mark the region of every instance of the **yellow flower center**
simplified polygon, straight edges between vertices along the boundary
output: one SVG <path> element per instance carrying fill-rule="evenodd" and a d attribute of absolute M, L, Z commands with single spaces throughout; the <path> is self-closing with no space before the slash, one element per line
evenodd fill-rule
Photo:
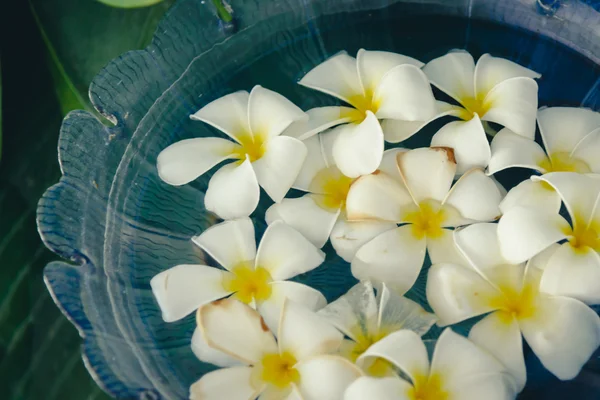
<path fill-rule="evenodd" d="M 288 387 L 291 383 L 298 383 L 300 379 L 300 374 L 295 368 L 297 361 L 293 355 L 287 351 L 281 354 L 268 354 L 264 356 L 261 363 L 262 365 L 262 373 L 261 377 L 263 382 L 270 384 L 281 389 Z"/>
<path fill-rule="evenodd" d="M 513 285 L 507 284 L 499 284 L 498 287 L 502 293 L 497 297 L 491 299 L 490 305 L 500 312 L 500 316 L 502 321 L 508 324 L 514 319 L 524 319 L 534 317 L 537 309 L 536 305 L 537 291 L 534 283 L 530 282 L 524 285 L 520 290 L 516 289 Z M 510 266 L 506 266 L 503 268 L 510 268 Z"/>
<path fill-rule="evenodd" d="M 261 135 L 254 135 L 254 136 L 248 133 L 236 135 L 240 143 L 240 147 L 236 148 L 233 153 L 235 157 L 243 162 L 246 158 L 247 155 L 251 162 L 257 161 L 263 156 L 265 152 L 265 148 L 264 139 Z"/>
<path fill-rule="evenodd" d="M 350 104 L 356 108 L 356 111 L 350 112 L 350 116 L 353 122 L 358 123 L 362 122 L 366 117 L 366 112 L 370 111 L 375 115 L 380 106 L 380 102 L 378 100 L 374 99 L 372 90 L 367 90 L 367 93 L 364 95 L 355 95 L 348 98 Z"/>
<path fill-rule="evenodd" d="M 223 282 L 224 289 L 231 292 L 234 292 L 237 299 L 247 304 L 251 303 L 252 300 L 261 301 L 268 299 L 271 295 L 272 290 L 270 283 L 272 279 L 268 271 L 260 266 L 255 268 L 247 262 L 243 262 L 235 266 L 231 271 L 234 276 L 228 275 Z"/>
<path fill-rule="evenodd" d="M 569 244 L 578 252 L 584 253 L 591 249 L 597 252 L 600 252 L 600 224 L 594 221 L 588 226 L 583 217 L 576 215 L 574 219 L 574 227 L 572 230 L 569 226 L 564 232 L 569 236 Z"/>
<path fill-rule="evenodd" d="M 415 238 L 420 239 L 426 237 L 437 238 L 443 235 L 443 230 L 442 225 L 447 218 L 446 214 L 440 203 L 432 200 L 427 200 L 420 203 L 417 210 L 406 213 L 403 219 L 406 223 L 412 224 L 412 232 Z"/>
<path fill-rule="evenodd" d="M 444 390 L 441 377 L 435 373 L 429 376 L 420 376 L 418 375 L 414 377 L 413 387 L 410 388 L 408 392 L 408 398 L 412 400 L 445 400 L 450 398 L 449 394 Z"/>
<path fill-rule="evenodd" d="M 537 164 L 548 173 L 551 172 L 568 172 L 589 173 L 591 170 L 586 162 L 576 158 L 572 158 L 568 152 L 557 152 L 549 155 L 549 157 L 542 160 Z"/>
<path fill-rule="evenodd" d="M 473 97 L 462 97 L 459 102 L 463 105 L 464 109 L 460 111 L 458 117 L 466 121 L 471 120 L 474 116 L 475 112 L 479 117 L 483 116 L 488 112 L 491 107 L 491 104 L 484 101 L 485 100 Z"/>
<path fill-rule="evenodd" d="M 345 207 L 347 195 L 354 180 L 354 179 L 345 176 L 335 167 L 329 167 L 320 170 L 315 176 L 309 186 L 310 193 L 323 194 L 324 196 L 315 197 L 316 203 L 322 208 L 328 210 L 334 210 L 346 208 Z"/>
<path fill-rule="evenodd" d="M 381 330 L 377 333 L 372 335 L 366 334 L 366 336 L 358 326 L 353 336 L 357 339 L 356 340 L 353 345 L 347 349 L 347 353 L 343 354 L 346 358 L 355 363 L 360 356 L 372 345 L 385 337 L 389 334 L 387 331 Z M 367 364 L 363 366 L 364 371 L 369 375 L 375 377 L 386 377 L 393 368 L 392 364 L 381 358 L 375 358 Z"/>

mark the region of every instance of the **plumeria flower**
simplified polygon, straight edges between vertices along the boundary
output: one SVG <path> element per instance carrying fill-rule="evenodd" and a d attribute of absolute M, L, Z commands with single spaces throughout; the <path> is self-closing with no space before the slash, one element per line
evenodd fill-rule
<path fill-rule="evenodd" d="M 190 387 L 190 399 L 195 400 L 252 400 L 258 398 L 272 400 L 337 400 L 342 398 L 345 388 L 362 374 L 360 369 L 342 357 L 331 355 L 337 351 L 342 342 L 342 335 L 331 325 L 309 310 L 291 301 L 285 301 L 277 332 L 276 339 L 258 313 L 247 305 L 231 298 L 204 305 L 198 312 L 198 325 L 209 346 L 238 360 L 239 365 L 214 371 L 206 374 Z"/>
<path fill-rule="evenodd" d="M 347 212 L 349 220 L 394 222 L 402 225 L 379 235 L 361 247 L 351 263 L 352 274 L 359 280 L 371 280 L 376 283 L 384 282 L 392 289 L 402 294 L 410 289 L 418 277 L 427 251 L 432 262 L 462 262 L 462 258 L 454 245 L 451 228 L 479 221 L 490 221 L 498 218 L 500 214 L 498 206 L 502 198 L 502 192 L 498 185 L 480 169 L 474 169 L 467 172 L 452 186 L 453 179 L 456 171 L 456 163 L 451 148 L 423 148 L 397 153 L 397 170 L 394 175 L 382 173 L 361 177 L 352 185 L 347 198 Z"/>
<path fill-rule="evenodd" d="M 468 52 L 461 50 L 453 50 L 447 54 L 431 61 L 424 66 L 423 70 L 433 85 L 460 103 L 460 107 L 455 107 L 451 114 L 463 120 L 448 123 L 434 135 L 431 145 L 452 147 L 455 151 L 459 174 L 475 167 L 485 168 L 489 163 L 491 155 L 483 121 L 487 121 L 499 124 L 526 138 L 534 139 L 536 114 L 538 101 L 538 85 L 532 78 L 539 78 L 541 75 L 506 59 L 494 57 L 488 54 L 481 55 L 476 66 L 473 58 Z"/>
<path fill-rule="evenodd" d="M 304 141 L 308 150 L 307 159 L 293 187 L 308 193 L 300 198 L 286 198 L 282 202 L 273 204 L 266 212 L 266 219 L 269 224 L 277 220 L 282 220 L 300 232 L 316 246 L 320 248 L 330 239 L 332 244 L 338 255 L 347 261 L 351 261 L 359 247 L 379 234 L 396 226 L 394 223 L 374 221 L 356 222 L 348 222 L 346 216 L 346 200 L 348 192 L 355 179 L 346 176 L 336 167 L 331 155 L 332 141 L 327 139 L 327 135 L 316 135 Z M 395 156 L 400 149 L 395 149 L 386 151 L 379 169 L 394 172 L 396 168 Z"/>
<path fill-rule="evenodd" d="M 567 297 L 547 295 L 539 291 L 539 284 L 543 270 L 549 267 L 555 249 L 547 250 L 525 264 L 513 264 L 501 255 L 498 238 L 498 224 L 483 223 L 470 226 L 456 232 L 456 243 L 469 261 L 469 265 L 443 264 L 433 265 L 428 274 L 427 297 L 442 326 L 456 323 L 477 316 L 490 313 L 472 328 L 468 338 L 489 351 L 506 365 L 514 376 L 520 390 L 525 386 L 526 374 L 521 335 L 523 336 L 536 355 L 547 369 L 562 380 L 574 378 L 600 344 L 600 317 L 590 308 L 578 300 Z"/>
<path fill-rule="evenodd" d="M 537 118 L 542 140 L 545 150 L 532 139 L 518 135 L 506 128 L 500 131 L 491 142 L 492 154 L 487 173 L 492 174 L 505 169 L 514 167 L 529 168 L 542 174 L 557 172 L 600 173 L 600 113 L 581 108 L 554 107 L 540 109 Z M 516 205 L 531 205 L 537 208 L 546 207 L 552 212 L 559 212 L 561 200 L 557 193 L 542 181 L 526 180 L 517 186 L 500 206 L 503 212 Z"/>
<path fill-rule="evenodd" d="M 564 203 L 570 217 L 570 223 L 557 212 L 542 207 L 516 206 L 507 211 L 499 222 L 498 234 L 500 246 L 503 256 L 512 263 L 518 263 L 526 261 L 554 243 L 561 242 L 559 247 L 549 260 L 541 280 L 541 291 L 549 294 L 573 297 L 590 304 L 600 304 L 600 175 L 587 175 L 570 172 L 554 172 L 530 179 L 552 186 Z"/>
<path fill-rule="evenodd" d="M 417 333 L 407 330 L 397 331 L 370 347 L 361 357 L 365 359 L 376 357 L 385 359 L 403 372 L 407 378 L 392 377 L 382 378 L 362 377 L 353 382 L 345 392 L 344 400 L 363 400 L 367 399 L 388 400 L 510 400 L 515 398 L 514 380 L 506 374 L 504 366 L 490 354 L 467 339 L 455 333 L 450 329 L 446 329 L 438 339 L 430 363 L 426 346 Z"/>
<path fill-rule="evenodd" d="M 225 220 L 248 216 L 253 212 L 259 201 L 260 185 L 275 202 L 281 201 L 295 180 L 306 157 L 306 146 L 298 139 L 280 135 L 292 122 L 306 119 L 307 115 L 283 96 L 256 85 L 250 93 L 240 91 L 227 95 L 208 104 L 190 117 L 194 120 L 203 121 L 226 134 L 231 140 L 214 137 L 188 139 L 172 144 L 159 154 L 157 164 L 159 176 L 169 184 L 177 186 L 187 184 L 225 160 L 238 160 L 221 167 L 211 178 L 205 196 L 205 207 Z"/>
<path fill-rule="evenodd" d="M 406 129 L 415 130 L 440 112 L 427 77 L 419 68 L 424 64 L 412 58 L 394 53 L 378 51 L 368 51 L 360 49 L 356 59 L 343 52 L 330 58 L 307 73 L 299 83 L 304 86 L 335 96 L 351 106 L 316 108 L 308 111 L 309 121 L 292 125 L 286 134 L 303 139 L 329 128 L 337 127 L 327 134 L 335 137 L 332 152 L 333 159 L 341 172 L 350 178 L 354 178 L 374 172 L 380 164 L 384 150 L 384 133 L 379 120 L 393 119 L 411 125 Z"/>
<path fill-rule="evenodd" d="M 376 299 L 374 289 L 370 282 L 361 282 L 353 287 L 345 294 L 318 312 L 349 338 L 344 340 L 339 353 L 353 362 L 357 362 L 358 358 L 373 345 L 394 332 L 404 329 L 411 330 L 421 336 L 428 332 L 437 319 L 433 314 L 427 312 L 415 302 L 391 292 L 383 284 Z M 395 376 L 394 368 L 384 359 L 373 357 L 360 365 L 366 374 L 379 377 L 388 376 Z"/>

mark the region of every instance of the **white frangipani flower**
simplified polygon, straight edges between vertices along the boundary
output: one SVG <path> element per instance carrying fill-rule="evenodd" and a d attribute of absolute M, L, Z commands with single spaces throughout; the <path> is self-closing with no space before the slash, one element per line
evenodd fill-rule
<path fill-rule="evenodd" d="M 545 150 L 531 138 L 518 135 L 506 128 L 500 131 L 493 139 L 491 145 L 492 154 L 487 173 L 492 174 L 505 169 L 514 167 L 529 168 L 542 174 L 557 172 L 600 173 L 600 113 L 588 109 L 564 107 L 553 107 L 539 109 L 537 119 Z M 551 212 L 559 212 L 561 199 L 554 190 L 542 181 L 525 180 L 503 202 L 500 209 L 504 212 L 516 205 L 524 206 L 545 207 Z"/>
<path fill-rule="evenodd" d="M 513 381 L 501 363 L 487 352 L 465 338 L 455 333 L 450 329 L 446 329 L 438 339 L 430 363 L 427 348 L 417 333 L 407 330 L 397 331 L 370 347 L 360 358 L 380 357 L 399 368 L 411 381 L 395 377 L 382 378 L 360 377 L 349 386 L 345 393 L 344 400 L 363 400 L 368 399 L 387 400 L 513 400 L 516 394 Z"/>
<path fill-rule="evenodd" d="M 327 139 L 327 135 L 316 135 L 304 141 L 308 150 L 307 159 L 293 187 L 309 193 L 299 198 L 286 198 L 280 203 L 273 204 L 266 212 L 266 219 L 269 224 L 277 220 L 282 220 L 300 232 L 320 249 L 331 237 L 331 242 L 338 255 L 347 261 L 351 261 L 359 247 L 379 234 L 396 226 L 394 223 L 373 221 L 361 222 L 348 222 L 346 216 L 346 198 L 352 184 L 356 180 L 342 174 L 333 162 L 331 154 L 332 141 Z M 393 173 L 396 169 L 395 156 L 400 149 L 393 149 L 385 152 L 380 168 Z"/>
<path fill-rule="evenodd" d="M 455 237 L 456 243 L 471 265 L 441 264 L 433 265 L 429 272 L 427 286 L 427 299 L 440 321 L 440 325 L 454 324 L 473 317 L 490 313 L 472 328 L 469 336 L 472 341 L 489 351 L 505 364 L 515 378 L 520 391 L 526 383 L 526 373 L 521 334 L 545 367 L 559 378 L 565 380 L 574 378 L 600 344 L 600 317 L 584 303 L 570 297 L 550 296 L 539 291 L 539 284 L 543 270 L 549 267 L 555 249 L 549 249 L 532 259 L 526 264 L 513 264 L 501 255 L 498 238 L 498 224 L 483 223 L 470 226 L 456 232 Z"/>
<path fill-rule="evenodd" d="M 540 290 L 545 293 L 573 297 L 589 304 L 600 304 L 600 175 L 569 172 L 554 172 L 530 179 L 550 185 L 558 194 L 564 203 L 570 216 L 570 224 L 556 211 L 528 206 L 515 206 L 508 210 L 499 222 L 498 232 L 500 248 L 504 257 L 512 263 L 518 263 L 526 261 L 553 244 L 567 239 L 550 258 L 542 276 Z"/>
<path fill-rule="evenodd" d="M 345 294 L 318 312 L 322 316 L 348 337 L 341 346 L 340 354 L 351 361 L 354 362 L 372 346 L 387 336 L 402 329 L 410 330 L 421 336 L 428 332 L 437 319 L 433 314 L 427 312 L 415 302 L 389 291 L 384 283 L 375 298 L 373 285 L 369 282 L 361 282 L 353 287 Z M 373 357 L 368 360 L 363 360 L 359 365 L 367 375 L 380 377 L 387 376 L 397 376 L 392 366 L 385 360 Z"/>
<path fill-rule="evenodd" d="M 538 85 L 532 78 L 539 78 L 541 75 L 506 59 L 493 57 L 488 54 L 481 55 L 476 66 L 473 58 L 468 52 L 461 50 L 453 50 L 447 54 L 431 61 L 424 66 L 423 70 L 433 85 L 459 102 L 461 107 L 454 107 L 452 114 L 463 120 L 448 123 L 434 135 L 431 145 L 452 147 L 455 151 L 459 174 L 473 167 L 487 167 L 491 157 L 490 148 L 482 120 L 499 124 L 526 138 L 533 139 L 535 134 L 535 123 L 538 100 Z"/>
<path fill-rule="evenodd" d="M 304 86 L 335 96 L 352 106 L 316 108 L 308 111 L 309 120 L 291 126 L 285 134 L 303 139 L 332 127 L 340 125 L 326 134 L 335 136 L 332 152 L 333 159 L 341 172 L 350 178 L 354 178 L 374 172 L 380 164 L 384 150 L 384 135 L 379 120 L 393 119 L 408 124 L 407 129 L 415 132 L 428 121 L 441 113 L 427 78 L 419 68 L 424 64 L 412 58 L 394 53 L 378 51 L 368 51 L 360 49 L 356 59 L 343 52 L 330 58 L 307 73 L 299 83 Z"/>
<path fill-rule="evenodd" d="M 334 327 L 309 310 L 291 301 L 284 302 L 276 339 L 258 313 L 247 305 L 231 298 L 201 306 L 198 312 L 198 327 L 210 347 L 238 361 L 240 365 L 208 373 L 190 387 L 190 400 L 253 400 L 257 398 L 268 400 L 340 400 L 347 386 L 362 374 L 359 368 L 344 358 L 330 354 L 336 353 L 344 338 Z"/>
<path fill-rule="evenodd" d="M 394 222 L 402 225 L 379 235 L 361 247 L 352 261 L 352 273 L 358 280 L 370 280 L 377 284 L 383 282 L 399 294 L 407 292 L 418 278 L 427 250 L 432 263 L 447 262 L 462 262 L 462 258 L 454 245 L 451 228 L 480 221 L 490 221 L 498 218 L 500 214 L 498 206 L 503 194 L 498 184 L 478 168 L 467 172 L 452 186 L 457 166 L 450 148 L 421 148 L 396 154 L 398 171 L 393 175 L 382 173 L 361 177 L 352 185 L 347 198 L 347 212 L 349 220 Z"/>
<path fill-rule="evenodd" d="M 222 167 L 211 177 L 205 197 L 205 207 L 225 220 L 248 216 L 253 212 L 259 202 L 260 186 L 276 202 L 281 201 L 295 180 L 306 156 L 306 147 L 300 140 L 287 136 L 279 135 L 293 122 L 309 118 L 304 112 L 282 96 L 260 86 L 255 86 L 250 93 L 241 91 L 227 95 L 208 104 L 191 116 L 192 119 L 202 121 L 225 133 L 233 141 L 215 137 L 207 137 L 188 139 L 172 144 L 158 155 L 157 166 L 160 178 L 169 184 L 177 186 L 187 184 L 225 160 L 239 160 Z"/>

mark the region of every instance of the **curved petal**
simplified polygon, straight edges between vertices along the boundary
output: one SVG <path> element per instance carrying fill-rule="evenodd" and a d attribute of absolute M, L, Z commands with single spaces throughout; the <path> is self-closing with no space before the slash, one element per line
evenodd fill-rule
<path fill-rule="evenodd" d="M 443 204 L 453 206 L 460 213 L 462 217 L 478 221 L 491 221 L 499 218 L 501 214 L 499 205 L 502 200 L 502 194 L 494 180 L 488 176 L 481 169 L 473 169 L 466 172 L 453 186 Z"/>
<path fill-rule="evenodd" d="M 381 162 L 384 149 L 384 142 L 383 133 L 379 122 L 372 112 L 367 111 L 365 120 L 358 124 L 348 124 L 343 126 L 333 145 L 333 158 L 337 166 L 343 174 L 351 178 L 354 178 L 374 172 Z"/>
<path fill-rule="evenodd" d="M 420 336 L 425 335 L 436 322 L 437 318 L 434 314 L 427 312 L 417 303 L 407 298 L 390 291 L 384 283 L 378 293 L 379 306 L 378 329 L 380 335 L 401 330 L 408 330 L 414 332 Z"/>
<path fill-rule="evenodd" d="M 501 254 L 498 239 L 498 224 L 492 223 L 479 223 L 454 231 L 454 239 L 457 247 L 462 253 L 473 267 L 483 274 L 491 268 L 508 263 Z"/>
<path fill-rule="evenodd" d="M 350 104 L 354 105 L 352 99 L 358 96 L 365 97 L 362 89 L 358 72 L 356 59 L 350 56 L 345 51 L 333 56 L 317 66 L 307 73 L 299 82 L 299 84 L 328 94 L 336 97 Z"/>
<path fill-rule="evenodd" d="M 204 265 L 179 265 L 155 275 L 150 282 L 154 296 L 159 304 L 164 322 L 173 322 L 185 317 L 195 311 L 202 305 L 224 297 L 230 294 L 223 286 L 223 280 L 228 272 Z"/>
<path fill-rule="evenodd" d="M 273 204 L 266 212 L 265 217 L 267 223 L 270 224 L 277 220 L 281 220 L 299 232 L 319 248 L 323 247 L 327 241 L 332 230 L 338 219 L 339 211 L 332 212 L 319 206 L 314 198 L 325 197 L 322 195 L 306 195 L 299 198 L 286 198 L 280 203 Z"/>
<path fill-rule="evenodd" d="M 485 98 L 484 103 L 490 105 L 489 109 L 481 118 L 482 120 L 494 122 L 504 126 L 519 135 L 533 140 L 535 136 L 537 106 L 538 104 L 538 84 L 531 78 L 518 77 L 506 80 L 498 84 L 489 92 Z"/>
<path fill-rule="evenodd" d="M 540 306 L 538 317 L 519 321 L 522 332 L 527 342 L 545 367 L 560 379 L 567 380 L 574 378 L 589 359 L 600 344 L 600 317 L 591 309 L 580 301 L 564 297 L 546 297 Z"/>
<path fill-rule="evenodd" d="M 494 373 L 496 374 L 478 375 L 472 379 L 462 381 L 461 384 L 453 387 L 449 391 L 453 399 L 468 400 L 478 400 L 482 399 L 491 400 L 514 400 L 517 396 L 517 387 L 514 378 L 507 373 Z"/>
<path fill-rule="evenodd" d="M 234 163 L 226 165 L 219 169 L 212 177 L 209 182 L 204 199 L 206 209 L 216 214 L 223 219 L 231 219 L 249 216 L 256 208 L 258 204 L 260 194 L 260 190 L 255 172 L 248 158 L 242 164 Z"/>
<path fill-rule="evenodd" d="M 391 143 L 399 143 L 411 137 L 431 122 L 444 116 L 453 115 L 456 106 L 440 101 L 436 101 L 437 112 L 433 116 L 425 120 L 419 121 L 409 121 L 390 119 L 383 120 L 381 124 L 385 140 Z"/>
<path fill-rule="evenodd" d="M 344 392 L 349 385 L 362 375 L 361 370 L 349 361 L 341 357 L 335 356 L 318 356 L 304 362 L 297 364 L 296 368 L 300 375 L 300 380 L 298 388 L 303 399 L 307 399 L 338 400 L 343 398 Z"/>
<path fill-rule="evenodd" d="M 282 221 L 275 221 L 268 227 L 263 236 L 257 252 L 256 265 L 268 270 L 271 276 L 275 280 L 285 280 L 295 276 L 312 270 L 317 267 L 325 260 L 325 254 L 311 243 L 300 233 Z"/>
<path fill-rule="evenodd" d="M 503 199 L 499 206 L 502 213 L 506 213 L 511 209 L 518 206 L 525 207 L 533 207 L 539 210 L 553 214 L 558 214 L 561 206 L 561 199 L 557 192 L 537 181 L 527 179 L 511 189 Z"/>
<path fill-rule="evenodd" d="M 498 84 L 506 80 L 517 77 L 540 78 L 541 74 L 520 65 L 504 58 L 494 57 L 489 54 L 484 54 L 478 59 L 475 71 L 475 93 L 484 96 Z"/>
<path fill-rule="evenodd" d="M 222 266 L 227 269 L 230 270 L 238 264 L 254 260 L 256 256 L 256 247 L 254 227 L 250 218 L 243 218 L 241 219 L 228 221 L 212 226 L 200 235 L 192 238 L 193 242 L 200 247 Z"/>
<path fill-rule="evenodd" d="M 203 337 L 199 328 L 195 328 L 191 341 L 191 347 L 193 352 L 198 359 L 204 362 L 213 364 L 222 367 L 230 367 L 240 365 L 240 361 L 232 357 L 227 354 L 209 346 L 205 339 Z"/>
<path fill-rule="evenodd" d="M 225 133 L 230 137 L 240 143 L 240 136 L 247 135 L 250 131 L 248 119 L 248 115 L 249 93 L 245 91 L 239 91 L 217 99 L 208 104 L 195 113 L 190 116 L 191 120 L 196 120 L 204 122 L 212 126 Z"/>
<path fill-rule="evenodd" d="M 356 109 L 348 107 L 329 106 L 327 107 L 320 107 L 311 109 L 306 112 L 308 119 L 295 122 L 290 125 L 284 132 L 285 135 L 297 138 L 297 139 L 304 140 L 335 126 L 353 121 L 359 114 Z"/>
<path fill-rule="evenodd" d="M 475 63 L 472 56 L 467 52 L 463 50 L 453 50 L 447 54 L 431 61 L 422 68 L 424 72 L 430 80 L 432 84 L 445 93 L 457 100 L 473 97 L 475 93 L 474 80 Z"/>
<path fill-rule="evenodd" d="M 256 84 L 250 93 L 248 104 L 248 118 L 251 131 L 254 137 L 262 137 L 265 141 L 279 135 L 291 124 L 295 121 L 307 120 L 308 116 L 298 107 L 282 95 Z"/>
<path fill-rule="evenodd" d="M 575 298 L 588 304 L 600 304 L 600 257 L 597 252 L 591 249 L 574 249 L 570 244 L 565 243 L 550 257 L 545 267 L 540 284 L 540 291 L 553 295 L 571 297 Z"/>
<path fill-rule="evenodd" d="M 520 328 L 516 319 L 512 317 L 507 317 L 500 312 L 496 312 L 489 315 L 475 325 L 471 330 L 469 334 L 469 339 L 483 349 L 489 352 L 504 364 L 515 379 L 519 393 L 524 387 L 526 382 L 526 371 L 523 350 L 522 338 Z"/>
<path fill-rule="evenodd" d="M 294 188 L 307 192 L 311 191 L 310 190 L 311 183 L 319 171 L 328 167 L 328 164 L 325 158 L 325 154 L 323 152 L 321 140 L 324 135 L 316 135 L 302 141 L 306 147 L 307 153 L 304 162 L 293 185 Z"/>
<path fill-rule="evenodd" d="M 347 262 L 351 262 L 359 248 L 372 239 L 382 233 L 397 227 L 396 223 L 375 221 L 362 221 L 352 222 L 348 221 L 344 218 L 339 218 L 333 228 L 330 238 L 331 244 L 338 255 Z"/>
<path fill-rule="evenodd" d="M 404 182 L 416 203 L 431 199 L 441 202 L 445 199 L 450 189 L 456 170 L 456 163 L 453 150 L 445 147 L 433 147 L 431 148 L 420 148 L 398 154 L 397 159 L 399 168 Z"/>
<path fill-rule="evenodd" d="M 561 152 L 571 153 L 582 139 L 592 131 L 600 128 L 600 113 L 588 109 L 569 107 L 552 107 L 540 109 L 537 116 L 538 123 L 543 142 L 548 153 L 551 154 Z"/>
<path fill-rule="evenodd" d="M 186 184 L 194 180 L 221 162 L 227 159 L 234 158 L 233 152 L 238 145 L 228 140 L 214 137 L 187 139 L 174 143 L 159 153 L 157 160 L 157 168 L 159 176 L 163 181 L 171 185 L 178 186 Z"/>
<path fill-rule="evenodd" d="M 378 105 L 376 114 L 378 119 L 394 119 L 410 121 L 425 121 L 435 116 L 437 112 L 437 105 L 429 81 L 423 71 L 414 65 L 404 64 L 395 67 L 388 71 L 383 77 L 373 96 L 373 102 Z"/>
<path fill-rule="evenodd" d="M 224 399 L 233 400 L 245 400 L 254 399 L 259 395 L 263 388 L 254 386 L 252 381 L 253 369 L 250 367 L 231 367 L 233 368 L 220 369 L 206 374 L 199 380 L 190 387 L 190 400 L 220 400 Z"/>
<path fill-rule="evenodd" d="M 600 158 L 596 155 L 600 154 L 600 128 L 599 128 L 591 132 L 580 141 L 572 152 L 571 157 L 585 162 L 591 171 L 595 173 L 600 173 Z"/>
<path fill-rule="evenodd" d="M 379 84 L 386 73 L 393 68 L 399 65 L 407 64 L 416 66 L 418 68 L 423 67 L 423 63 L 413 58 L 392 52 L 378 51 L 372 51 L 360 49 L 357 54 L 357 65 L 361 83 L 363 88 L 366 93 L 374 93 Z"/>
<path fill-rule="evenodd" d="M 478 273 L 467 267 L 450 264 L 436 264 L 429 269 L 426 289 L 428 302 L 440 320 L 437 324 L 442 326 L 454 324 L 462 321 L 494 310 L 491 300 L 500 294 L 491 284 L 481 277 Z"/>
<path fill-rule="evenodd" d="M 454 242 L 453 231 L 443 228 L 442 233 L 439 237 L 427 237 L 427 251 L 432 264 L 443 263 L 449 263 L 468 266 L 468 261 L 463 256 Z"/>
<path fill-rule="evenodd" d="M 489 160 L 488 173 L 492 174 L 508 168 L 516 167 L 533 169 L 542 173 L 546 172 L 540 165 L 548 161 L 546 154 L 539 144 L 533 140 L 522 136 L 515 133 L 506 128 L 504 128 L 496 134 L 491 143 L 491 159 Z"/>
<path fill-rule="evenodd" d="M 275 202 L 280 202 L 285 196 L 296 180 L 305 160 L 307 152 L 306 146 L 299 140 L 291 137 L 282 136 L 273 138 L 265 144 L 266 150 L 263 156 L 252 164 L 255 172 L 258 183 Z"/>
<path fill-rule="evenodd" d="M 413 387 L 407 382 L 397 378 L 382 378 L 360 377 L 349 386 L 345 392 L 344 400 L 363 400 L 367 399 L 388 400 L 408 400 L 412 398 L 409 395 Z"/>
<path fill-rule="evenodd" d="M 404 152 L 409 151 L 409 149 L 401 148 L 392 148 L 384 151 L 383 157 L 381 163 L 378 168 L 378 171 L 385 173 L 387 176 L 392 178 L 396 180 L 404 187 L 404 184 L 401 177 L 397 162 L 397 154 Z"/>
<path fill-rule="evenodd" d="M 505 213 L 498 223 L 498 238 L 502 256 L 512 264 L 516 264 L 524 262 L 531 258 L 552 244 L 566 238 L 570 228 L 569 224 L 564 218 L 557 214 L 553 214 L 530 207 L 523 207 L 519 206 L 511 209 Z"/>
<path fill-rule="evenodd" d="M 383 233 L 368 242 L 358 250 L 355 257 L 352 261 L 351 267 L 352 273 L 358 280 L 370 280 L 377 284 L 385 282 L 385 284 L 400 294 L 406 293 L 414 284 L 418 276 L 424 261 L 426 249 L 426 240 L 414 238 L 411 225 L 406 225 Z"/>
<path fill-rule="evenodd" d="M 483 168 L 487 167 L 491 156 L 490 147 L 483 126 L 479 118 L 476 114 L 468 121 L 453 121 L 443 126 L 433 137 L 430 146 L 445 147 L 453 148 L 457 166 L 456 174 L 462 174 L 472 168 L 479 167 Z"/>
<path fill-rule="evenodd" d="M 243 363 L 252 365 L 260 362 L 264 354 L 276 353 L 278 349 L 273 335 L 257 311 L 245 304 L 231 297 L 204 305 L 198 310 L 197 319 L 199 328 L 204 338 L 209 346 L 227 354 Z"/>

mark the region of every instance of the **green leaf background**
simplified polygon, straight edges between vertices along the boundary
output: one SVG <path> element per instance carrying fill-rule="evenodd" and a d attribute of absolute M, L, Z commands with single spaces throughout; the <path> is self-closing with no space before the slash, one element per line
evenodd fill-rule
<path fill-rule="evenodd" d="M 32 0 L 12 2 L 0 25 L 3 40 L 2 49 L 0 89 L 2 93 L 1 112 L 2 158 L 0 162 L 0 397 L 4 400 L 40 399 L 47 400 L 95 400 L 108 398 L 91 379 L 83 365 L 80 352 L 81 340 L 76 330 L 55 306 L 43 283 L 42 272 L 45 265 L 58 257 L 45 248 L 38 236 L 35 223 L 35 210 L 37 201 L 47 187 L 58 181 L 60 174 L 57 158 L 57 142 L 61 121 L 71 109 L 84 109 L 94 112 L 88 97 L 88 87 L 91 80 L 108 61 L 129 50 L 142 48 L 148 44 L 159 20 L 174 0 L 167 0 L 146 8 L 114 8 L 93 0 Z M 157 3 L 149 0 L 102 0 L 121 7 L 134 7 Z"/>

